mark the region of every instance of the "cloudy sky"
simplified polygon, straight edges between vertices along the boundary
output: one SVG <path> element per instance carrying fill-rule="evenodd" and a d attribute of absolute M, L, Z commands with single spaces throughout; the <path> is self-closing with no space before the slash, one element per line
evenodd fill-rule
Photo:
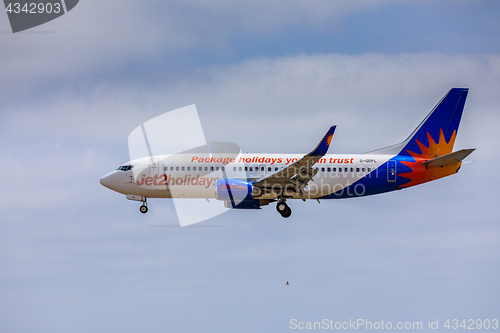
<path fill-rule="evenodd" d="M 500 30 L 500 1 L 361 1 L 266 1 L 238 2 L 226 0 L 142 1 L 108 1 L 82 0 L 72 11 L 50 23 L 12 35 L 6 13 L 0 11 L 0 127 L 2 172 L 0 198 L 0 327 L 3 332 L 290 332 L 290 321 L 352 320 L 417 322 L 439 321 L 440 329 L 447 319 L 500 319 L 498 300 L 500 296 L 500 211 L 497 192 L 499 156 Z M 231 211 L 200 224 L 198 228 L 172 228 L 178 222 L 171 200 L 149 200 L 150 213 L 141 215 L 137 204 L 99 185 L 99 178 L 128 160 L 127 136 L 138 125 L 169 110 L 196 103 L 207 140 L 239 143 L 244 152 L 307 153 L 330 125 L 338 125 L 330 153 L 361 153 L 403 141 L 451 87 L 471 88 L 454 149 L 477 148 L 457 175 L 406 190 L 365 198 L 316 202 L 292 202 L 293 216 L 284 221 L 272 205 L 257 211 Z"/>

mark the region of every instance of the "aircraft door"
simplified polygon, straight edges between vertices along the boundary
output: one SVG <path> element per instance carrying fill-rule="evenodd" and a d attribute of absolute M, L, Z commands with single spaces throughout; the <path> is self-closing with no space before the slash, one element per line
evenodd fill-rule
<path fill-rule="evenodd" d="M 152 159 L 150 160 L 149 171 L 149 175 L 150 177 L 154 177 L 154 175 L 157 175 L 159 171 L 160 167 L 159 159 Z"/>
<path fill-rule="evenodd" d="M 388 182 L 396 182 L 397 178 L 397 171 L 396 166 L 397 164 L 395 160 L 389 160 L 387 163 L 387 178 Z"/>

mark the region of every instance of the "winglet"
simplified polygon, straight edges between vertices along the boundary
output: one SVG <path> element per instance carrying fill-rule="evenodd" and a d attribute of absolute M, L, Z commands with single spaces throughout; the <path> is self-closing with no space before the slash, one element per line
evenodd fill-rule
<path fill-rule="evenodd" d="M 332 126 L 328 131 L 320 142 L 313 151 L 312 151 L 307 155 L 312 156 L 322 156 L 326 154 L 328 150 L 336 128 L 336 126 Z"/>

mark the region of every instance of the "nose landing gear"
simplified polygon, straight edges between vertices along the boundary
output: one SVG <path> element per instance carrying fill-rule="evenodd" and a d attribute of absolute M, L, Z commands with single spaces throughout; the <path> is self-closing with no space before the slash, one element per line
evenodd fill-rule
<path fill-rule="evenodd" d="M 287 218 L 291 216 L 291 212 L 292 212 L 288 205 L 287 205 L 285 200 L 280 200 L 276 206 L 277 211 L 281 214 L 282 217 Z"/>
<path fill-rule="evenodd" d="M 144 214 L 148 212 L 147 202 L 147 198 L 144 198 L 144 201 L 141 202 L 143 203 L 140 207 L 140 212 Z"/>
<path fill-rule="evenodd" d="M 126 194 L 126 199 L 135 201 L 139 201 L 142 202 L 142 206 L 140 206 L 140 212 L 144 214 L 148 212 L 147 201 L 147 197 L 130 194 Z"/>

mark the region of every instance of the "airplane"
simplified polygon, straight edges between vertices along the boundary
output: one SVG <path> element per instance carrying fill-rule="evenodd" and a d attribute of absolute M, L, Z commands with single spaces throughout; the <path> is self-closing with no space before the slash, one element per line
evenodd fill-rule
<path fill-rule="evenodd" d="M 368 196 L 407 188 L 452 175 L 459 171 L 463 160 L 476 149 L 463 149 L 453 153 L 453 148 L 469 88 L 451 88 L 406 140 L 398 144 L 362 154 L 327 154 L 336 126 L 332 126 L 313 150 L 306 155 L 294 154 L 245 154 L 221 151 L 217 154 L 205 149 L 195 149 L 177 154 L 152 156 L 131 160 L 100 179 L 102 185 L 112 190 L 125 195 L 127 199 L 141 202 L 140 213 L 148 212 L 147 198 L 195 198 L 214 199 L 224 202 L 225 207 L 235 209 L 257 209 L 275 202 L 277 211 L 285 218 L 290 217 L 292 212 L 287 202 L 292 199 L 311 200 L 335 199 Z"/>

